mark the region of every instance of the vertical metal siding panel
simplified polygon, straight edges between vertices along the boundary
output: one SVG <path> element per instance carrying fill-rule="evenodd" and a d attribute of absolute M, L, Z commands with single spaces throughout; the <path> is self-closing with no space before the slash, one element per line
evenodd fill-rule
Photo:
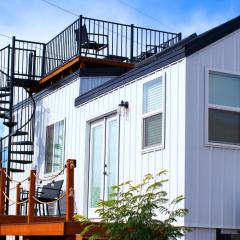
<path fill-rule="evenodd" d="M 142 81 L 136 81 L 135 84 L 135 89 L 136 93 L 135 98 L 135 102 L 131 103 L 133 104 L 132 107 L 130 106 L 131 109 L 135 108 L 135 115 L 132 113 L 131 117 L 133 121 L 134 119 L 133 126 L 133 130 L 135 138 L 136 138 L 135 143 L 135 147 L 133 151 L 135 154 L 135 168 L 134 166 L 135 174 L 135 181 L 137 182 L 141 182 L 142 178 L 142 165 L 140 164 L 142 160 L 142 113 Z"/>
<path fill-rule="evenodd" d="M 186 102 L 185 104 L 186 96 L 186 74 L 185 61 L 180 63 L 178 75 L 178 89 L 179 87 L 178 94 L 178 116 L 179 114 L 178 125 L 179 123 L 178 130 L 179 134 L 178 135 L 178 151 L 177 149 L 178 155 L 178 177 L 177 181 L 178 185 L 178 190 L 177 188 L 178 195 L 183 194 L 184 194 L 185 197 L 185 180 L 184 182 L 185 176 L 185 125 L 185 114 L 186 108 L 185 110 Z M 184 202 L 179 206 L 184 207 Z M 182 225 L 184 225 L 184 219 L 182 219 Z"/>
<path fill-rule="evenodd" d="M 136 174 L 136 170 L 138 171 L 135 166 L 137 166 L 136 163 L 136 150 L 135 152 L 136 146 L 136 130 L 133 129 L 136 127 L 136 116 L 137 108 L 136 104 L 137 92 L 137 86 L 136 82 L 130 85 L 130 91 L 129 96 L 124 100 L 127 101 L 132 104 L 130 105 L 129 106 L 129 113 L 127 117 L 130 124 L 130 147 L 129 156 L 130 166 L 132 178 L 133 179 L 135 183 L 137 183 Z"/>
<path fill-rule="evenodd" d="M 187 95 L 186 124 L 186 178 L 185 182 L 186 186 L 186 207 L 190 209 L 190 214 L 186 218 L 186 224 L 192 226 L 232 228 L 239 228 L 240 224 L 239 219 L 239 209 L 237 206 L 240 200 L 236 186 L 236 182 L 240 180 L 237 173 L 240 169 L 238 161 L 240 150 L 205 146 L 205 141 L 204 137 L 205 131 L 205 113 L 204 96 L 205 92 L 204 88 L 205 72 L 207 68 L 214 68 L 218 70 L 240 72 L 240 50 L 239 45 L 240 39 L 240 30 L 215 43 L 187 58 Z"/>
<path fill-rule="evenodd" d="M 192 231 L 187 233 L 186 233 L 184 237 L 184 240 L 216 240 L 216 230 L 214 229 L 199 229 L 195 228 L 190 230 Z"/>
<path fill-rule="evenodd" d="M 65 147 L 66 151 L 65 158 L 76 157 L 78 162 L 77 167 L 76 186 L 76 202 L 79 213 L 86 213 L 87 204 L 86 200 L 87 188 L 85 184 L 85 180 L 88 174 L 85 170 L 87 158 L 86 157 L 86 121 L 100 116 L 117 108 L 121 100 L 129 101 L 129 115 L 120 117 L 120 163 L 119 174 L 120 182 L 128 180 L 132 180 L 138 182 L 142 179 L 143 175 L 149 172 L 155 173 L 164 168 L 168 170 L 171 178 L 169 183 L 166 188 L 172 198 L 184 193 L 184 138 L 185 127 L 184 120 L 184 106 L 178 105 L 185 105 L 185 61 L 174 64 L 161 71 L 167 72 L 166 95 L 166 130 L 165 149 L 149 152 L 142 154 L 141 130 L 142 120 L 142 88 L 143 80 L 136 81 L 97 98 L 77 108 L 74 107 L 74 100 L 78 94 L 79 81 L 74 82 L 53 93 L 41 100 L 41 105 L 47 110 L 46 119 L 40 126 L 45 129 L 46 124 L 56 118 L 66 116 L 66 138 Z M 44 143 L 40 151 L 45 151 Z M 39 135 L 46 135 L 45 131 Z M 43 165 L 44 161 L 38 160 Z M 60 102 L 59 107 L 55 106 Z M 40 140 L 41 136 L 37 136 Z M 62 98 L 63 103 L 59 98 Z"/>

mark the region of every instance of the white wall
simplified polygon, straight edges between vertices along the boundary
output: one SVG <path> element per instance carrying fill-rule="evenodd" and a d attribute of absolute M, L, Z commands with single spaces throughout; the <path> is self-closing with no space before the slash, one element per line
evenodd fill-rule
<path fill-rule="evenodd" d="M 127 116 L 121 116 L 120 149 L 120 182 L 127 180 L 132 180 L 138 183 L 147 172 L 156 173 L 162 169 L 168 169 L 170 181 L 167 188 L 171 198 L 184 193 L 184 186 L 185 128 L 185 61 L 182 60 L 163 69 L 159 69 L 159 73 L 153 73 L 156 75 L 166 73 L 166 125 L 165 146 L 164 150 L 155 150 L 143 153 L 141 149 L 141 126 L 142 104 L 142 90 L 143 82 L 154 77 L 151 75 L 122 87 L 89 102 L 84 104 L 78 108 L 74 107 L 74 101 L 79 93 L 79 79 L 47 96 L 37 102 L 36 125 L 36 155 L 38 170 L 43 174 L 44 170 L 45 148 L 45 140 L 46 126 L 51 123 L 66 118 L 66 130 L 65 159 L 72 158 L 77 159 L 77 166 L 75 178 L 76 200 L 78 212 L 85 213 L 87 208 L 85 199 L 87 188 L 84 181 L 88 173 L 84 171 L 85 165 L 87 160 L 86 153 L 86 143 L 87 121 L 117 109 L 117 107 L 121 100 L 129 101 L 129 111 Z"/>
<path fill-rule="evenodd" d="M 184 240 L 216 240 L 216 230 L 214 229 L 198 228 L 194 228 L 189 232 L 187 232 L 184 236 Z"/>
<path fill-rule="evenodd" d="M 186 61 L 187 72 L 186 103 L 186 168 L 185 172 L 186 176 L 185 185 L 186 207 L 190 210 L 189 214 L 186 218 L 185 224 L 191 226 L 229 228 L 239 228 L 240 226 L 240 166 L 240 148 L 236 149 L 208 146 L 205 145 L 204 135 L 206 126 L 205 117 L 204 92 L 205 72 L 207 68 L 219 69 L 225 71 L 240 72 L 240 31 L 238 31 L 188 57 Z"/>

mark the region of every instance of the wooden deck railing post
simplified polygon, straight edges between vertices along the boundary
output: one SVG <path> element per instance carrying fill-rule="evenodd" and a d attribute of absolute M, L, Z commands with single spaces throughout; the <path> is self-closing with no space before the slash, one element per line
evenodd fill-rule
<path fill-rule="evenodd" d="M 16 216 L 19 216 L 20 214 L 20 204 L 17 203 L 20 201 L 21 186 L 21 184 L 19 183 L 17 184 L 16 193 Z"/>
<path fill-rule="evenodd" d="M 4 193 L 6 192 L 6 170 L 5 168 L 1 168 L 0 171 L 0 192 L 1 190 L 0 195 L 0 215 L 4 215 L 5 211 L 5 197 Z"/>
<path fill-rule="evenodd" d="M 29 223 L 33 221 L 34 217 L 34 207 L 35 201 L 33 197 L 35 196 L 35 191 L 36 179 L 35 175 L 36 177 L 36 172 L 35 170 L 31 170 L 30 175 L 29 189 L 28 204 L 28 211 L 27 222 Z"/>
<path fill-rule="evenodd" d="M 68 159 L 66 163 L 66 221 L 72 221 L 72 220 L 74 213 L 74 169 L 76 166 L 76 160 L 70 159 Z"/>

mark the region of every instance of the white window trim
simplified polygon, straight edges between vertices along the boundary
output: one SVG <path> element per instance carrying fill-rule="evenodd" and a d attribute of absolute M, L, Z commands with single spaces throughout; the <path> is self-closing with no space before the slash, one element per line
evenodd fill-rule
<path fill-rule="evenodd" d="M 86 155 L 85 162 L 85 168 L 84 168 L 87 173 L 85 177 L 84 183 L 85 187 L 84 191 L 85 195 L 84 200 L 84 213 L 88 216 L 90 220 L 94 220 L 99 221 L 99 215 L 93 212 L 96 210 L 96 207 L 94 211 L 90 211 L 89 204 L 90 194 L 89 190 L 91 181 L 90 178 L 90 160 L 91 156 L 90 156 L 92 136 L 91 138 L 91 125 L 99 125 L 99 123 L 103 121 L 107 121 L 108 118 L 116 117 L 118 129 L 118 144 L 120 143 L 120 116 L 117 111 L 117 109 L 114 109 L 114 110 L 106 112 L 93 118 L 87 120 L 86 133 L 86 141 L 87 143 L 85 147 L 85 157 Z M 118 168 L 117 173 L 117 181 L 119 184 L 120 168 L 120 147 L 118 146 L 118 158 L 117 163 L 118 161 L 117 168 Z M 105 156 L 106 146 L 107 143 L 104 141 L 105 142 L 103 155 Z M 104 129 L 105 135 L 106 133 L 106 129 Z M 103 174 L 102 178 L 104 178 Z M 104 181 L 103 179 L 101 180 Z"/>
<path fill-rule="evenodd" d="M 65 149 L 66 133 L 66 118 L 63 118 L 63 119 L 52 121 L 54 122 L 50 122 L 46 125 L 45 130 L 45 140 L 47 136 L 46 133 L 47 135 L 47 128 L 52 125 L 54 125 L 59 122 L 63 121 L 64 123 L 64 132 L 63 149 L 63 166 L 61 167 L 64 167 L 65 163 Z M 43 177 L 52 177 L 50 176 L 55 175 L 60 172 L 58 171 L 50 172 L 46 173 L 45 170 L 46 172 L 46 146 L 47 148 L 46 144 L 46 140 L 45 142 L 45 157 L 43 173 Z M 54 134 L 55 136 L 55 132 L 54 130 Z M 65 172 L 61 173 L 64 174 L 64 173 Z M 55 130 L 55 127 L 54 128 Z"/>
<path fill-rule="evenodd" d="M 240 149 L 240 144 L 226 143 L 215 142 L 209 141 L 209 108 L 212 109 L 216 109 L 229 111 L 236 112 L 240 112 L 240 108 L 227 106 L 223 105 L 210 104 L 209 101 L 209 78 L 210 72 L 215 72 L 221 75 L 221 74 L 234 75 L 240 77 L 240 72 L 226 71 L 214 68 L 206 68 L 205 73 L 205 82 L 204 80 L 205 86 L 205 146 L 210 147 L 215 147 L 231 149 Z"/>
<path fill-rule="evenodd" d="M 142 154 L 143 154 L 154 151 L 161 150 L 165 148 L 165 126 L 166 98 L 166 73 L 164 72 L 155 72 L 157 73 L 153 74 L 146 79 L 142 82 L 141 97 L 141 115 L 142 113 L 141 122 L 141 144 Z M 144 84 L 154 80 L 161 77 L 162 77 L 163 89 L 163 103 L 162 108 L 158 109 L 148 113 L 143 113 L 143 109 L 144 89 Z M 143 123 L 145 118 L 159 114 L 160 113 L 162 113 L 162 144 L 158 144 L 146 147 L 144 147 L 144 123 Z"/>

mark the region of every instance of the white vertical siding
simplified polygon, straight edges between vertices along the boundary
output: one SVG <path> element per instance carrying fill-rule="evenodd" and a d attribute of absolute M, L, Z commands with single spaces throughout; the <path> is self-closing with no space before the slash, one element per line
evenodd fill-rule
<path fill-rule="evenodd" d="M 184 240 L 216 240 L 216 230 L 214 229 L 195 228 L 193 229 L 191 229 L 191 231 L 186 233 L 184 237 Z"/>
<path fill-rule="evenodd" d="M 240 228 L 240 190 L 239 186 L 240 178 L 240 149 L 223 148 L 205 145 L 205 129 L 207 126 L 205 120 L 205 101 L 204 97 L 205 92 L 204 87 L 206 69 L 211 68 L 225 71 L 240 72 L 240 31 L 236 32 L 201 50 L 186 59 L 186 79 L 187 83 L 186 88 L 186 156 L 185 185 L 186 207 L 190 210 L 189 214 L 186 218 L 185 224 L 189 226 L 198 227 Z"/>
<path fill-rule="evenodd" d="M 170 179 L 167 189 L 171 198 L 184 193 L 184 181 L 185 135 L 185 61 L 183 60 L 163 69 L 159 69 L 158 73 L 152 73 L 156 75 L 166 73 L 166 125 L 165 148 L 143 153 L 141 149 L 142 99 L 142 90 L 143 82 L 152 77 L 151 75 L 130 83 L 104 95 L 90 101 L 77 108 L 74 105 L 74 100 L 79 94 L 79 79 L 47 96 L 37 102 L 36 127 L 36 154 L 38 169 L 43 175 L 44 171 L 45 147 L 45 138 L 46 126 L 51 123 L 66 118 L 66 124 L 65 159 L 72 158 L 77 159 L 77 166 L 75 178 L 76 187 L 76 203 L 78 212 L 86 214 L 87 205 L 86 198 L 87 189 L 86 182 L 88 173 L 86 172 L 87 152 L 87 123 L 91 120 L 113 111 L 117 109 L 117 107 L 121 100 L 129 101 L 129 110 L 127 116 L 120 116 L 120 167 L 119 172 L 120 182 L 127 180 L 131 180 L 138 182 L 142 179 L 143 175 L 149 172 L 155 173 L 164 168 L 168 170 Z"/>

